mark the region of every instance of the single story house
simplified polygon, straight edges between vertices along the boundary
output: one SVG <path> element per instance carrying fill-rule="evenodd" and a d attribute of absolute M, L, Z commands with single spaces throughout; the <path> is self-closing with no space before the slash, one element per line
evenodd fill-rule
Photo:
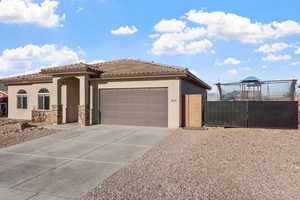
<path fill-rule="evenodd" d="M 9 103 L 9 109 L 8 118 L 23 119 L 38 121 L 44 121 L 55 124 L 78 122 L 84 126 L 92 124 L 111 124 L 130 125 L 153 126 L 163 126 L 171 128 L 177 128 L 181 126 L 182 110 L 181 99 L 182 95 L 189 94 L 201 94 L 205 102 L 208 95 L 206 91 L 210 86 L 191 73 L 188 69 L 179 67 L 171 66 L 131 59 L 125 59 L 95 64 L 89 64 L 81 63 L 63 66 L 44 68 L 38 73 L 13 77 L 0 80 L 0 83 L 5 83 L 8 87 Z"/>

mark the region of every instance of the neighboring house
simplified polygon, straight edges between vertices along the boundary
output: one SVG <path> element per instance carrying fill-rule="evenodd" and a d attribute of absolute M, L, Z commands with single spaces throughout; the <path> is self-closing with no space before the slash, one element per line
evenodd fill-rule
<path fill-rule="evenodd" d="M 171 128 L 177 128 L 181 126 L 181 111 L 182 107 L 181 102 L 181 96 L 185 94 L 201 94 L 205 102 L 207 97 L 206 91 L 210 86 L 191 73 L 188 69 L 142 61 L 129 59 L 125 59 L 91 65 L 82 63 L 64 66 L 47 68 L 42 69 L 40 73 L 28 75 L 18 76 L 0 80 L 0 82 L 8 85 L 9 105 L 9 109 L 8 118 L 25 119 L 37 121 L 45 121 L 56 124 L 78 122 L 84 126 L 91 124 L 111 124 L 130 125 L 153 126 L 163 126 Z"/>
<path fill-rule="evenodd" d="M 8 100 L 8 96 L 6 92 L 2 91 L 0 91 L 0 117 L 4 117 L 7 116 Z"/>
<path fill-rule="evenodd" d="M 0 83 L 0 92 L 8 93 L 7 92 L 7 86 L 5 86 L 5 85 Z"/>

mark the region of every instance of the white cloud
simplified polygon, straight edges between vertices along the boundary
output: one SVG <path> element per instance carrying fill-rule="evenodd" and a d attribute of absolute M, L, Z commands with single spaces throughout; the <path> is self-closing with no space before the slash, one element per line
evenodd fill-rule
<path fill-rule="evenodd" d="M 79 13 L 83 11 L 85 9 L 81 7 L 80 7 L 76 9 L 76 13 Z"/>
<path fill-rule="evenodd" d="M 294 53 L 296 54 L 300 54 L 300 48 L 297 48 Z"/>
<path fill-rule="evenodd" d="M 292 62 L 291 65 L 300 65 L 300 61 L 294 61 L 296 62 Z"/>
<path fill-rule="evenodd" d="M 267 61 L 273 62 L 278 61 L 280 61 L 289 60 L 293 58 L 291 56 L 286 54 L 284 55 L 280 55 L 268 54 L 268 55 L 262 58 L 262 60 Z"/>
<path fill-rule="evenodd" d="M 42 67 L 49 66 L 54 66 L 67 64 L 79 62 L 79 58 L 77 52 L 71 49 L 66 46 L 60 47 L 56 45 L 51 45 L 47 44 L 43 46 L 39 46 L 30 44 L 23 47 L 19 47 L 14 49 L 7 49 L 3 51 L 0 57 L 0 68 L 1 74 L 5 74 L 5 75 L 37 71 Z"/>
<path fill-rule="evenodd" d="M 172 20 L 162 20 L 158 23 L 155 25 L 154 29 L 158 32 L 180 32 L 186 27 L 186 23 L 180 20 L 174 19 L 170 19 Z"/>
<path fill-rule="evenodd" d="M 257 52 L 268 53 L 276 52 L 281 51 L 289 47 L 290 47 L 290 45 L 283 42 L 279 42 L 281 43 L 276 43 L 269 45 L 270 44 L 265 44 L 261 46 L 256 50 Z"/>
<path fill-rule="evenodd" d="M 203 40 L 190 42 L 178 53 L 185 54 L 189 54 L 193 55 L 201 53 L 216 53 L 212 50 L 207 50 L 213 46 L 212 42 L 206 39 Z"/>
<path fill-rule="evenodd" d="M 188 28 L 183 31 L 184 32 L 174 33 L 167 33 L 163 34 L 154 42 L 152 50 L 152 53 L 159 55 L 164 54 L 192 54 L 192 55 L 200 53 L 215 53 L 210 49 L 213 45 L 213 43 L 207 39 L 200 39 L 205 33 L 204 29 L 202 28 Z"/>
<path fill-rule="evenodd" d="M 160 34 L 151 34 L 150 33 L 149 38 L 156 38 L 160 37 Z"/>
<path fill-rule="evenodd" d="M 219 39 L 230 40 L 238 40 L 244 43 L 257 43 L 262 42 L 266 39 L 275 39 L 293 34 L 300 34 L 300 26 L 297 22 L 289 20 L 281 22 L 273 22 L 269 24 L 264 24 L 260 22 L 251 22 L 250 18 L 242 17 L 232 13 L 216 12 L 208 12 L 192 10 L 185 14 L 187 19 L 206 28 L 208 36 Z"/>
<path fill-rule="evenodd" d="M 297 22 L 289 20 L 280 22 L 274 21 L 266 24 L 251 21 L 251 19 L 231 13 L 217 12 L 208 12 L 191 10 L 179 19 L 163 20 L 159 21 L 154 27 L 156 32 L 148 37 L 156 39 L 154 40 L 152 48 L 152 53 L 159 55 L 162 54 L 187 54 L 212 53 L 215 51 L 208 49 L 212 47 L 212 40 L 237 40 L 243 43 L 260 43 L 270 39 L 276 39 L 294 34 L 300 34 L 300 26 Z M 286 46 L 289 44 L 281 43 L 274 43 L 276 44 L 263 46 L 257 51 L 268 53 L 279 51 L 289 47 L 294 48 L 292 45 Z M 192 48 L 196 46 L 201 47 L 194 51 L 187 51 L 187 47 Z M 204 49 L 199 41 L 206 41 Z M 195 23 L 191 26 L 186 25 L 191 22 Z"/>
<path fill-rule="evenodd" d="M 241 72 L 251 71 L 252 69 L 250 67 L 246 66 L 245 67 L 235 68 L 233 68 L 227 71 L 228 74 L 231 75 L 236 75 Z"/>
<path fill-rule="evenodd" d="M 55 12 L 59 4 L 59 2 L 55 0 L 45 0 L 40 3 L 33 3 L 32 0 L 0 0 L 0 22 L 5 23 L 17 23 L 15 24 L 28 23 L 37 24 L 44 27 L 57 27 L 64 26 L 60 23 L 65 20 L 65 14 L 60 15 Z"/>
<path fill-rule="evenodd" d="M 130 26 L 124 26 L 119 28 L 115 30 L 113 30 L 112 29 L 111 34 L 116 35 L 129 35 L 134 34 L 139 31 L 138 30 L 135 26 L 128 27 Z"/>
<path fill-rule="evenodd" d="M 79 46 L 76 48 L 76 52 L 79 54 L 77 55 L 84 56 L 86 55 L 86 52 Z"/>
<path fill-rule="evenodd" d="M 221 62 L 217 62 L 217 65 L 229 65 L 227 64 L 236 65 L 241 63 L 241 61 L 239 59 L 231 57 L 228 57 L 230 58 L 227 58 L 223 61 Z"/>
<path fill-rule="evenodd" d="M 235 75 L 239 72 L 238 71 L 237 69 L 232 69 L 228 70 L 228 73 L 231 75 Z"/>

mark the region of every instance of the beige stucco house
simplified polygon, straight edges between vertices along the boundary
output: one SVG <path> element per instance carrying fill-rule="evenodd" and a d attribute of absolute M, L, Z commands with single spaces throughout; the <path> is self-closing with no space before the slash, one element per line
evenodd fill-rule
<path fill-rule="evenodd" d="M 130 125 L 153 126 L 163 126 L 171 128 L 177 128 L 181 126 L 181 115 L 182 111 L 181 99 L 182 95 L 189 94 L 202 94 L 203 101 L 206 101 L 207 92 L 205 91 L 211 87 L 191 73 L 188 69 L 137 60 L 127 59 L 95 64 L 88 64 L 80 63 L 71 65 L 47 68 L 42 69 L 40 73 L 33 74 L 14 77 L 0 80 L 0 83 L 4 83 L 8 86 L 9 104 L 8 118 L 42 121 L 57 124 L 77 122 L 84 126 L 92 124 L 111 124 Z"/>

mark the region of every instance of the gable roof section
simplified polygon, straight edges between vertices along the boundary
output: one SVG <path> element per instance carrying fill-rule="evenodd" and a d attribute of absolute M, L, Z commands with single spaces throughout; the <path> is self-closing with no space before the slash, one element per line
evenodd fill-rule
<path fill-rule="evenodd" d="M 146 78 L 150 78 L 169 77 L 167 76 L 186 78 L 191 80 L 198 84 L 207 89 L 211 89 L 211 87 L 193 74 L 186 68 L 160 64 L 152 62 L 149 62 L 131 59 L 121 59 L 123 60 L 118 60 L 107 62 L 92 64 L 88 64 L 80 63 L 69 65 L 54 67 L 47 68 L 43 68 L 40 73 L 26 75 L 13 77 L 0 80 L 0 83 L 11 84 L 21 84 L 41 82 L 52 82 L 52 75 L 74 73 L 87 73 L 94 74 L 98 75 L 99 79 L 104 79 L 137 78 L 141 77 Z"/>

